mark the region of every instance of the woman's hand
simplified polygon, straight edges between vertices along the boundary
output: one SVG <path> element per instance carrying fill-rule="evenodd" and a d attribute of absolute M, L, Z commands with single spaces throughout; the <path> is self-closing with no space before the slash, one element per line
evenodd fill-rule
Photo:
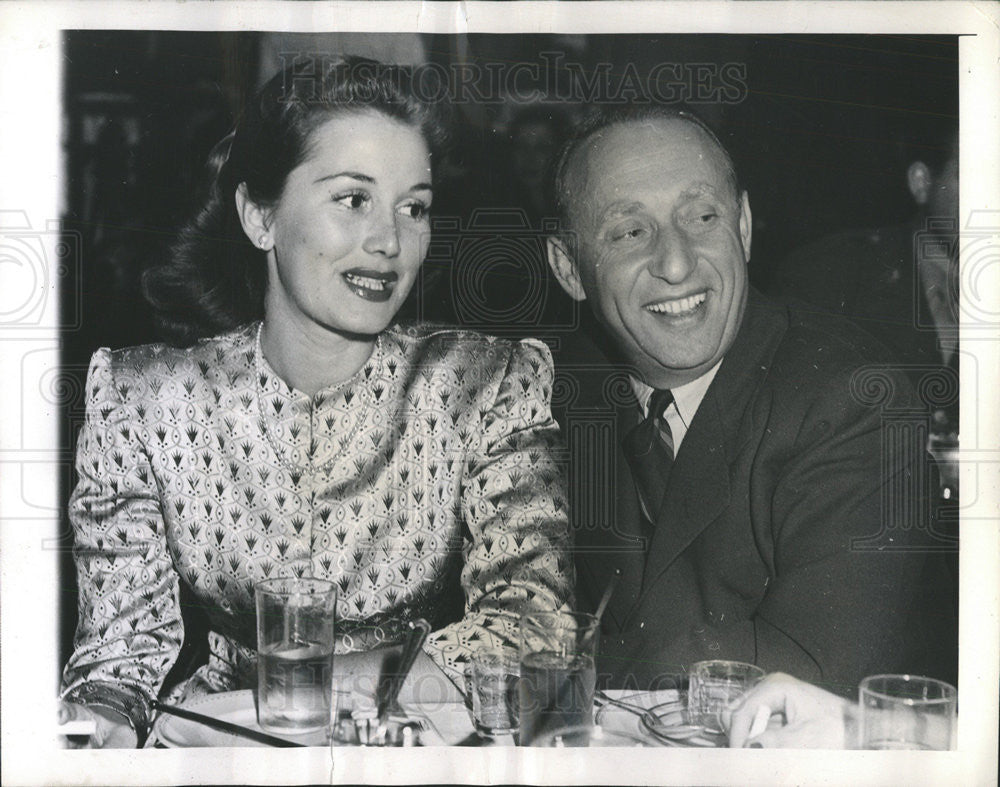
<path fill-rule="evenodd" d="M 93 721 L 96 729 L 90 736 L 70 736 L 66 738 L 68 748 L 135 748 L 138 742 L 136 734 L 125 717 L 109 709 L 101 707 L 90 707 L 74 703 L 60 702 L 57 713 L 58 723 L 63 724 L 70 721 Z"/>
<path fill-rule="evenodd" d="M 730 748 L 741 748 L 747 746 L 769 748 L 816 748 L 839 749 L 853 748 L 855 744 L 857 717 L 857 705 L 818 687 L 782 673 L 772 673 L 723 713 L 723 723 L 727 730 Z M 784 716 L 784 723 L 779 728 L 771 725 L 760 734 L 748 740 L 755 717 L 761 714 Z"/>

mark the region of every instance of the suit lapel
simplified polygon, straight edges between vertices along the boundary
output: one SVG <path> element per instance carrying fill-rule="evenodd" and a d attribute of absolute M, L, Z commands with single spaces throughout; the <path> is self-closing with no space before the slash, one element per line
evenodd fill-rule
<path fill-rule="evenodd" d="M 624 434 L 639 421 L 638 409 L 628 381 L 629 366 L 608 360 L 612 356 L 600 341 L 589 342 L 578 336 L 572 353 L 560 353 L 565 360 L 556 365 L 557 374 L 569 378 L 572 394 L 561 418 L 572 450 L 571 491 L 586 480 L 611 484 L 612 505 L 599 507 L 601 511 L 613 511 L 611 521 L 588 521 L 595 516 L 579 511 L 571 512 L 577 523 L 575 535 L 586 583 L 592 588 L 595 603 L 617 570 L 622 578 L 605 614 L 609 620 L 624 628 L 657 580 L 696 537 L 726 510 L 731 501 L 730 466 L 740 450 L 736 442 L 744 412 L 768 370 L 770 357 L 788 323 L 782 308 L 768 303 L 751 289 L 742 327 L 698 410 L 672 468 L 665 499 L 651 542 L 644 544 L 640 509 L 634 482 L 620 444 Z M 614 422 L 612 446 L 605 443 L 597 456 L 588 454 L 595 442 L 581 439 L 579 424 L 598 421 L 602 416 Z M 587 475 L 587 470 L 610 462 L 613 466 L 601 476 Z"/>
<path fill-rule="evenodd" d="M 731 500 L 730 470 L 739 453 L 739 434 L 745 411 L 769 370 L 770 358 L 786 324 L 780 315 L 783 309 L 772 307 L 751 289 L 741 329 L 700 405 L 681 446 L 670 473 L 664 503 L 659 514 L 645 565 L 643 591 L 644 597 L 684 550 L 729 507 Z"/>

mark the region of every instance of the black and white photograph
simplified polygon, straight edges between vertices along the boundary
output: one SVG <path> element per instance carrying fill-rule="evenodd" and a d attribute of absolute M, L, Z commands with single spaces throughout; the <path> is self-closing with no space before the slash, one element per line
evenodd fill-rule
<path fill-rule="evenodd" d="M 978 3 L 524 3 L 13 3 L 3 11 L 0 144 L 0 357 L 3 363 L 0 475 L 3 782 L 13 784 L 121 783 L 996 784 L 1000 430 L 997 415 L 1000 267 L 998 9 Z"/>

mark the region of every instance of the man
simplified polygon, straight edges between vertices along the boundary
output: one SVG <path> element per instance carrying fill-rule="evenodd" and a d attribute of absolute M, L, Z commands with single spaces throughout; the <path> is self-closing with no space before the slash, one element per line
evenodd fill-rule
<path fill-rule="evenodd" d="M 906 428 L 883 435 L 883 417 L 913 403 L 907 378 L 885 367 L 883 350 L 868 335 L 839 318 L 810 315 L 766 299 L 750 288 L 747 277 L 752 231 L 750 204 L 728 154 L 706 126 L 689 114 L 656 107 L 612 111 L 590 120 L 564 148 L 556 172 L 556 198 L 565 231 L 548 242 L 550 267 L 570 297 L 589 302 L 598 329 L 593 342 L 578 334 L 558 353 L 555 398 L 571 450 L 570 491 L 577 542 L 579 603 L 593 606 L 616 575 L 621 578 L 602 619 L 598 669 L 613 687 L 663 685 L 701 659 L 752 661 L 848 695 L 866 673 L 929 670 L 953 679 L 949 666 L 930 662 L 924 628 L 930 629 L 945 655 L 954 658 L 956 643 L 948 611 L 933 612 L 921 591 L 932 587 L 925 572 L 941 568 L 922 551 L 935 539 L 920 492 L 928 486 L 921 443 Z"/>

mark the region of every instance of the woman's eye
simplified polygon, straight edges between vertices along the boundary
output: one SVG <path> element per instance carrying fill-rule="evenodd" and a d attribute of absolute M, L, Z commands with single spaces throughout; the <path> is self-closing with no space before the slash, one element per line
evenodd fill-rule
<path fill-rule="evenodd" d="M 334 201 L 344 206 L 353 210 L 361 209 L 369 200 L 368 195 L 361 192 L 352 192 L 350 193 L 341 195 L 334 197 Z"/>
<path fill-rule="evenodd" d="M 416 220 L 420 220 L 424 218 L 428 215 L 429 210 L 428 206 L 422 203 L 409 203 L 399 207 L 399 212 L 411 219 Z"/>

